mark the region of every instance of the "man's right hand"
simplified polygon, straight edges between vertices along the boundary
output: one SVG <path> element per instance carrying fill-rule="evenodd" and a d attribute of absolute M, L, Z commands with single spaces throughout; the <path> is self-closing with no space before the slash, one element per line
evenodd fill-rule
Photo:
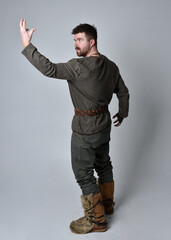
<path fill-rule="evenodd" d="M 30 42 L 34 31 L 37 29 L 33 28 L 28 32 L 29 29 L 26 29 L 26 21 L 25 19 L 21 19 L 20 24 L 20 31 L 22 43 L 25 48 L 28 44 L 29 45 Z"/>

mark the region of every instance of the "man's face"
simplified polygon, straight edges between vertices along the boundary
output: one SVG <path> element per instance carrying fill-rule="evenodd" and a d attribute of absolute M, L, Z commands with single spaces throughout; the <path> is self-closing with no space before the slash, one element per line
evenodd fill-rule
<path fill-rule="evenodd" d="M 89 42 L 84 32 L 83 33 L 79 33 L 74 35 L 75 47 L 76 51 L 78 56 L 82 56 L 85 57 L 87 55 L 91 48 L 90 44 L 90 40 Z"/>

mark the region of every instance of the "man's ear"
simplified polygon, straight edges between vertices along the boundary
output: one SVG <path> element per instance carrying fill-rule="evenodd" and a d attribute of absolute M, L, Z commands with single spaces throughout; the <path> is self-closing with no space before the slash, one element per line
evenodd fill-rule
<path fill-rule="evenodd" d="M 92 48 L 95 44 L 95 40 L 94 39 L 90 39 L 90 45 Z"/>

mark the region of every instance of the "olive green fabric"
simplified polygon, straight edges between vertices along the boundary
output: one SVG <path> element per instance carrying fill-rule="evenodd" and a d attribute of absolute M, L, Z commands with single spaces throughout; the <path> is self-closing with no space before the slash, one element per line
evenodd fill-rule
<path fill-rule="evenodd" d="M 91 110 L 100 108 L 109 104 L 111 100 L 114 92 L 119 100 L 118 113 L 120 118 L 124 118 L 128 116 L 129 104 L 129 93 L 127 88 L 120 74 L 119 69 L 115 63 L 109 60 L 106 56 L 102 55 L 100 58 L 91 56 L 89 57 L 78 58 L 74 58 L 65 63 L 53 63 L 47 58 L 39 52 L 35 46 L 31 43 L 25 47 L 21 53 L 43 74 L 48 77 L 52 78 L 63 79 L 67 80 L 68 83 L 72 101 L 75 108 L 83 110 Z M 74 115 L 72 122 L 72 130 L 80 134 L 93 134 L 102 130 L 110 126 L 111 124 L 111 116 L 109 111 L 102 114 L 95 116 L 88 117 L 86 116 L 78 116 Z"/>
<path fill-rule="evenodd" d="M 94 175 L 94 168 L 103 183 L 109 182 L 113 182 L 113 174 L 112 169 L 113 169 L 109 154 L 109 146 L 111 126 L 110 128 L 105 129 L 98 133 L 91 135 L 81 135 L 74 132 L 72 133 L 71 142 L 71 150 L 72 166 L 75 177 L 82 191 L 83 195 L 87 195 L 92 193 L 95 194 L 99 192 L 99 189 L 96 183 L 96 179 Z"/>

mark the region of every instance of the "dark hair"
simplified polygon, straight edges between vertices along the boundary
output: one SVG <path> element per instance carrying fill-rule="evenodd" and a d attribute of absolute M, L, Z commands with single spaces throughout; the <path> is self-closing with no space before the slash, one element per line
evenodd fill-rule
<path fill-rule="evenodd" d="M 97 46 L 97 30 L 93 24 L 93 26 L 85 23 L 84 24 L 80 24 L 77 26 L 72 30 L 72 34 L 75 34 L 84 32 L 86 36 L 89 40 L 92 39 L 96 40 L 95 41 L 95 45 Z"/>

